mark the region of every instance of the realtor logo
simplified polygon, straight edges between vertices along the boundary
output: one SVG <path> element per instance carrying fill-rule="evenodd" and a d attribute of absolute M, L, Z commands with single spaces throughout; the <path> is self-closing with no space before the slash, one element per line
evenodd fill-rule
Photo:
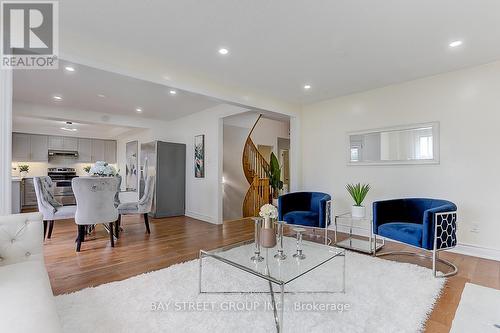
<path fill-rule="evenodd" d="M 34 2 L 22 1 L 1 1 L 1 68 L 26 69 L 36 68 L 37 69 L 54 69 L 58 68 L 58 1 L 38 1 Z"/>

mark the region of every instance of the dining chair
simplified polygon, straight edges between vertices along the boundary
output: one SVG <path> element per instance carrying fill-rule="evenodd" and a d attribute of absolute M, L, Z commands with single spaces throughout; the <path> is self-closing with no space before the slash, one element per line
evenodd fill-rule
<path fill-rule="evenodd" d="M 117 207 L 118 207 L 120 203 L 120 199 L 119 196 L 121 188 L 122 180 L 122 176 L 119 174 L 118 173 L 115 177 L 117 180 L 117 186 L 116 193 L 114 199 L 116 208 Z"/>
<path fill-rule="evenodd" d="M 75 217 L 76 207 L 75 205 L 70 205 L 64 206 L 55 199 L 53 195 L 54 191 L 54 184 L 49 176 L 43 176 L 41 177 L 33 177 L 34 185 L 38 208 L 39 212 L 43 214 L 44 237 L 51 238 L 54 222 L 55 220 L 70 219 Z M 48 232 L 46 231 L 48 226 Z"/>
<path fill-rule="evenodd" d="M 77 204 L 75 218 L 75 222 L 78 226 L 78 231 L 76 251 L 80 253 L 81 243 L 85 241 L 86 226 L 101 224 L 108 224 L 109 228 L 110 242 L 112 247 L 114 247 L 114 239 L 113 235 L 114 225 L 118 218 L 118 211 L 115 205 L 115 197 L 118 180 L 114 177 L 79 177 L 72 180 L 72 185 Z"/>
<path fill-rule="evenodd" d="M 135 214 L 139 214 L 143 215 L 146 231 L 149 235 L 150 231 L 148 215 L 151 211 L 153 200 L 154 194 L 155 180 L 155 176 L 148 176 L 146 180 L 145 185 L 144 193 L 140 200 L 136 202 L 129 202 L 121 203 L 118 207 L 119 216 L 118 221 L 116 228 L 116 236 L 119 237 L 119 232 L 121 221 L 121 216 L 124 215 Z"/>

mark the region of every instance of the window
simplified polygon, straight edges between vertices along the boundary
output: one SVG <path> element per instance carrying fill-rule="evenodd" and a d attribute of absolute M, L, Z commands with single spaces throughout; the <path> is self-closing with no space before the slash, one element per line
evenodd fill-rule
<path fill-rule="evenodd" d="M 350 160 L 354 162 L 360 161 L 359 160 L 359 148 L 357 147 L 353 148 L 351 148 L 350 153 Z"/>
<path fill-rule="evenodd" d="M 419 138 L 419 143 L 417 147 L 417 158 L 420 159 L 433 159 L 433 137 L 431 136 L 422 136 L 420 137 Z"/>

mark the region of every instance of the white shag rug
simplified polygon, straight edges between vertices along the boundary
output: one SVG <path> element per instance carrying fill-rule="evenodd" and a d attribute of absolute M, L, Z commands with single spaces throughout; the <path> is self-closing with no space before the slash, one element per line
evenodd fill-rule
<path fill-rule="evenodd" d="M 65 332 L 115 332 L 239 332 L 276 332 L 270 294 L 198 294 L 199 260 L 193 260 L 150 273 L 56 297 L 57 308 Z M 421 331 L 446 280 L 433 278 L 430 270 L 416 265 L 394 262 L 347 251 L 346 262 L 346 292 L 331 294 L 285 294 L 284 332 L 417 332 Z M 203 262 L 203 290 L 234 291 L 267 291 L 269 287 L 266 281 L 208 257 Z M 286 290 L 341 290 L 342 256 L 290 283 Z M 248 261 L 253 249 L 251 245 L 231 250 L 233 255 Z M 290 261 L 294 242 L 286 245 Z M 312 249 L 305 255 L 314 256 Z"/>
<path fill-rule="evenodd" d="M 496 333 L 500 333 L 500 290 L 485 287 L 469 283 L 466 283 L 452 324 L 451 333 L 464 333 L 475 332 L 488 333 L 486 332 Z"/>

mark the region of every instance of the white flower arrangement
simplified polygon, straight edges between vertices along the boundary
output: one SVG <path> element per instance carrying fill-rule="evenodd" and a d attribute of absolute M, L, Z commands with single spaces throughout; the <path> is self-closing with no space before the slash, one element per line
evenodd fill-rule
<path fill-rule="evenodd" d="M 269 218 L 276 219 L 278 216 L 278 212 L 276 207 L 271 204 L 264 204 L 260 209 L 259 215 L 264 218 L 268 217 Z"/>
<path fill-rule="evenodd" d="M 102 177 L 111 176 L 115 176 L 117 173 L 115 167 L 106 162 L 102 161 L 97 161 L 90 169 L 89 174 L 93 176 L 98 176 Z"/>

